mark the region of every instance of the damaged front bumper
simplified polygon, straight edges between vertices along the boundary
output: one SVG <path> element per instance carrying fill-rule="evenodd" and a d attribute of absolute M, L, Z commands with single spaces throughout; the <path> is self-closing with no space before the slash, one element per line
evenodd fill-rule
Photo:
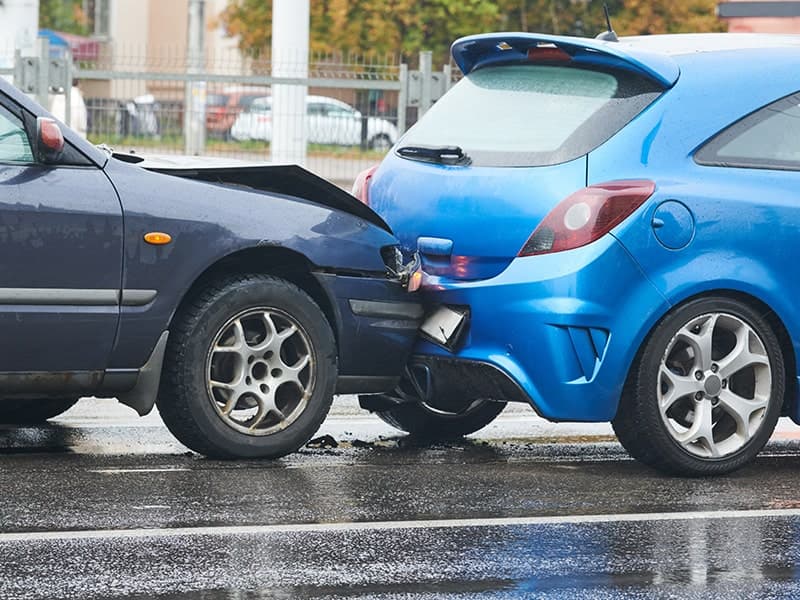
<path fill-rule="evenodd" d="M 419 260 L 415 257 L 409 262 L 393 261 L 384 256 L 389 274 L 372 276 L 327 272 L 314 273 L 331 301 L 339 352 L 339 374 L 336 393 L 378 393 L 388 391 L 396 386 L 410 355 L 424 311 L 419 295 L 408 291 L 415 274 L 419 272 Z"/>

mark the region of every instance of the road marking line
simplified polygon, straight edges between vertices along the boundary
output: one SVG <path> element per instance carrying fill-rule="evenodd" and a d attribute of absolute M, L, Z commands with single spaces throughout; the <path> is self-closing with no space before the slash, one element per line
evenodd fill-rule
<path fill-rule="evenodd" d="M 17 533 L 0 533 L 0 543 L 20 542 L 118 538 L 130 539 L 183 537 L 188 536 L 217 536 L 314 532 L 369 531 L 413 529 L 433 529 L 505 527 L 514 526 L 572 525 L 637 522 L 682 521 L 751 518 L 788 517 L 800 517 L 800 508 L 787 509 L 768 509 L 713 511 L 692 511 L 665 513 L 602 514 L 529 517 L 484 518 L 433 520 L 353 522 L 235 526 L 207 526 L 172 528 L 77 530 Z"/>
<path fill-rule="evenodd" d="M 165 468 L 111 468 L 87 469 L 87 472 L 91 473 L 106 474 L 119 474 L 142 473 L 153 473 L 176 472 L 185 472 L 190 471 L 193 469 L 178 467 L 169 467 Z"/>

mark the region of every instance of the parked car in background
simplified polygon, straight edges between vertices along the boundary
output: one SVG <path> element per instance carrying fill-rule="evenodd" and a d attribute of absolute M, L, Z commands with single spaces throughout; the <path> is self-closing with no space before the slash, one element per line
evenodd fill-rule
<path fill-rule="evenodd" d="M 502 33 L 464 38 L 454 43 L 451 54 L 465 76 L 407 133 L 375 172 L 362 175 L 358 192 L 394 228 L 405 251 L 422 254 L 429 315 L 422 327 L 426 340 L 417 345 L 408 380 L 393 395 L 364 399 L 364 405 L 402 429 L 438 435 L 471 432 L 489 423 L 508 401 L 529 402 L 541 416 L 554 421 L 611 421 L 621 443 L 637 459 L 674 474 L 710 475 L 728 472 L 750 462 L 768 440 L 781 414 L 799 423 L 798 379 L 800 338 L 800 271 L 797 250 L 800 234 L 800 37 L 718 34 L 649 36 L 616 42 L 536 34 Z"/>
<path fill-rule="evenodd" d="M 363 115 L 348 104 L 333 98 L 311 95 L 306 98 L 306 116 L 307 138 L 310 143 L 353 146 L 361 144 L 362 139 Z M 231 136 L 237 140 L 249 140 L 272 141 L 272 99 L 268 96 L 255 99 L 248 110 L 239 114 L 231 130 Z M 390 148 L 398 139 L 398 131 L 395 125 L 385 119 L 368 116 L 366 120 L 366 140 L 370 148 L 384 150 Z"/>
<path fill-rule="evenodd" d="M 398 262 L 397 240 L 380 217 L 341 189 L 296 166 L 228 166 L 215 162 L 144 161 L 136 155 L 114 155 L 85 141 L 8 83 L 0 79 L 0 422 L 8 424 L 39 422 L 63 412 L 84 395 L 116 398 L 144 415 L 156 404 L 167 427 L 190 449 L 215 457 L 277 457 L 296 450 L 313 435 L 327 414 L 334 393 L 387 391 L 397 383 L 414 339 L 421 312 L 418 300 L 404 288 L 411 269 Z"/>
<path fill-rule="evenodd" d="M 209 135 L 229 140 L 231 136 L 231 129 L 238 115 L 243 111 L 248 110 L 253 101 L 257 98 L 262 97 L 269 92 L 269 88 L 257 86 L 227 86 L 220 92 L 213 92 L 208 94 L 206 100 L 206 127 Z"/>
<path fill-rule="evenodd" d="M 140 137 L 157 138 L 165 131 L 175 130 L 175 125 L 182 122 L 182 104 L 174 102 L 166 103 L 156 100 L 152 93 L 125 100 L 91 97 L 85 99 L 87 123 L 87 136 L 94 138 L 107 139 L 117 137 Z"/>

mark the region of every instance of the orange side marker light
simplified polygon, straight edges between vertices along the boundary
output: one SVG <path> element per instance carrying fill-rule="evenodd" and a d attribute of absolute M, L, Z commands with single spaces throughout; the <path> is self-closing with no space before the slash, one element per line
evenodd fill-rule
<path fill-rule="evenodd" d="M 156 245 L 164 245 L 169 244 L 172 240 L 171 235 L 161 232 L 149 232 L 144 235 L 144 241 L 149 244 Z"/>

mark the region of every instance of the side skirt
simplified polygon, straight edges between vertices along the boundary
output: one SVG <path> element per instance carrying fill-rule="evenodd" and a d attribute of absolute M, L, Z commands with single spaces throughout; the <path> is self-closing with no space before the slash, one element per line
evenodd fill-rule
<path fill-rule="evenodd" d="M 31 398 L 95 395 L 102 397 L 116 397 L 121 403 L 131 407 L 141 416 L 148 414 L 154 406 L 159 386 L 166 346 L 169 332 L 164 330 L 145 365 L 139 369 L 108 369 L 104 371 L 36 372 L 0 372 L 0 397 Z"/>

